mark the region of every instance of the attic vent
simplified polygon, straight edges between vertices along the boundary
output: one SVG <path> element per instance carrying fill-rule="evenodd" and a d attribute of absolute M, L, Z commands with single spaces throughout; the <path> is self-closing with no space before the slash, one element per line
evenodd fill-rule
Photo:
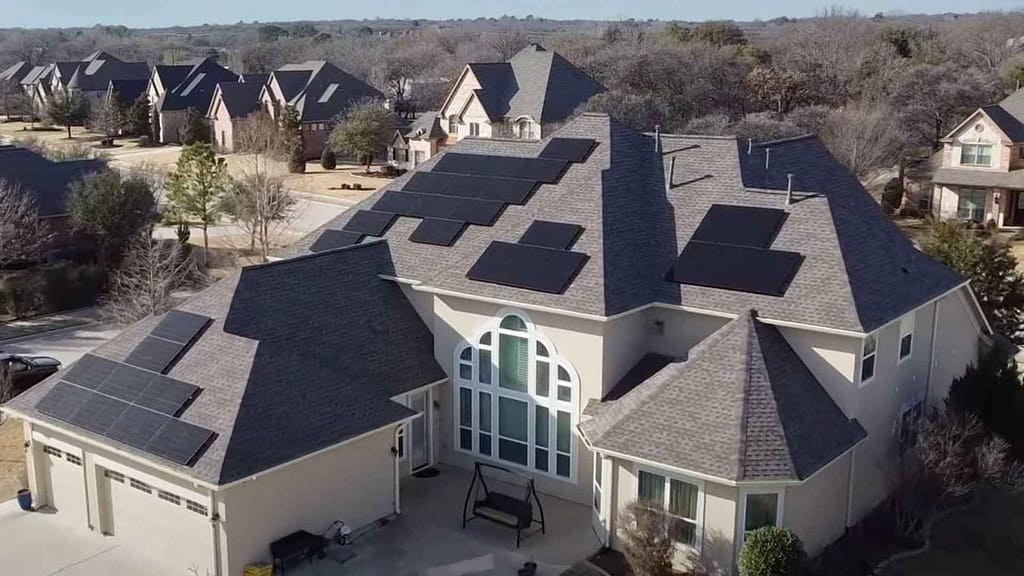
<path fill-rule="evenodd" d="M 326 89 L 318 101 L 320 103 L 326 103 L 331 99 L 338 88 L 339 84 L 335 83 L 331 83 Z"/>

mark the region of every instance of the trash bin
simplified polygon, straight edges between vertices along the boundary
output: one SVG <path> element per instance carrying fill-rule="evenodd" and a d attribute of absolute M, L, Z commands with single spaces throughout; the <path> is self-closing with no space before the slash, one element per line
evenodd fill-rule
<path fill-rule="evenodd" d="M 17 493 L 17 497 L 18 503 L 21 509 L 25 511 L 32 511 L 32 497 L 31 492 L 27 489 L 20 489 Z"/>

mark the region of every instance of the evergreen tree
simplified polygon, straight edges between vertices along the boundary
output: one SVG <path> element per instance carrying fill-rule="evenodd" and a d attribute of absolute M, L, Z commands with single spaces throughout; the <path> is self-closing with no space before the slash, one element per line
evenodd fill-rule
<path fill-rule="evenodd" d="M 293 173 L 300 173 L 305 172 L 305 156 L 304 143 L 301 128 L 301 120 L 298 112 L 293 106 L 286 106 L 283 110 L 281 120 L 281 126 L 287 142 L 289 171 Z"/>
<path fill-rule="evenodd" d="M 72 138 L 71 126 L 82 123 L 88 116 L 88 101 L 78 92 L 67 93 L 58 89 L 49 101 L 47 105 L 46 115 L 50 122 L 66 128 L 68 140 Z"/>
<path fill-rule="evenodd" d="M 221 212 L 221 200 L 230 182 L 223 158 L 217 158 L 212 146 L 207 143 L 199 143 L 186 146 L 178 160 L 175 172 L 169 176 L 167 201 L 182 214 L 198 221 L 203 229 L 204 251 L 203 262 L 204 266 L 208 264 L 208 226 L 217 222 Z"/>
<path fill-rule="evenodd" d="M 134 136 L 139 136 L 150 135 L 151 131 L 151 105 L 148 95 L 144 93 L 130 106 L 126 113 L 126 120 L 127 130 Z"/>
<path fill-rule="evenodd" d="M 200 111 L 191 107 L 185 111 L 185 121 L 180 131 L 180 143 L 184 146 L 188 146 L 201 143 L 209 143 L 210 139 L 210 127 L 206 118 Z"/>

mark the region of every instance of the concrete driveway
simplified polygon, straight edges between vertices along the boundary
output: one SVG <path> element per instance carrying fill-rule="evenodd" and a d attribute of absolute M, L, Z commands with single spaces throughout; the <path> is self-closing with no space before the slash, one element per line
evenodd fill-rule
<path fill-rule="evenodd" d="M 60 516 L 45 509 L 37 512 L 23 512 L 14 499 L 0 503 L 0 573 L 21 576 L 111 576 L 122 575 L 181 576 L 180 572 L 170 570 L 147 556 L 145 552 L 125 544 L 114 537 L 103 536 L 78 525 L 72 525 L 61 520 Z"/>
<path fill-rule="evenodd" d="M 10 353 L 29 355 L 44 355 L 56 358 L 65 366 L 119 334 L 121 329 L 112 325 L 102 323 L 92 322 L 87 324 L 56 330 L 22 338 L 0 341 L 0 350 Z"/>

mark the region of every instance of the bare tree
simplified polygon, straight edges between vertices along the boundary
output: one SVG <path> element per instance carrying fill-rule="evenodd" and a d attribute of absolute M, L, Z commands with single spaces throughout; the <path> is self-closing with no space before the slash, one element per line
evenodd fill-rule
<path fill-rule="evenodd" d="M 266 111 L 260 111 L 239 122 L 235 139 L 235 151 L 251 155 L 254 165 L 254 172 L 258 174 L 267 172 L 267 159 L 276 159 L 284 157 L 288 151 L 288 139 L 278 123 Z M 263 161 L 262 171 L 260 166 L 261 156 Z"/>
<path fill-rule="evenodd" d="M 35 202 L 17 186 L 0 179 L 0 268 L 12 263 L 38 259 L 53 236 L 45 221 L 40 220 Z"/>
<path fill-rule="evenodd" d="M 831 111 L 827 118 L 821 138 L 834 157 L 859 177 L 863 177 L 872 169 L 891 166 L 899 162 L 908 145 L 908 138 L 904 125 L 890 107 L 880 104 L 874 105 L 864 102 L 860 102 L 851 105 L 844 109 Z"/>
<path fill-rule="evenodd" d="M 223 212 L 233 219 L 241 228 L 250 234 L 251 243 L 259 246 L 261 259 L 265 262 L 278 237 L 292 217 L 292 209 L 295 199 L 284 186 L 283 180 L 280 176 L 256 173 L 245 175 L 233 181 L 221 201 Z"/>
<path fill-rule="evenodd" d="M 520 30 L 506 30 L 497 33 L 490 39 L 489 44 L 492 49 L 496 52 L 500 61 L 506 61 L 528 45 L 529 40 L 525 33 Z"/>
<path fill-rule="evenodd" d="M 674 545 L 669 536 L 671 520 L 659 502 L 635 501 L 626 506 L 623 512 L 623 518 L 620 524 L 622 533 L 623 551 L 634 575 L 639 576 L 668 576 L 672 574 L 672 560 Z"/>
<path fill-rule="evenodd" d="M 164 313 L 174 305 L 174 292 L 183 288 L 203 285 L 206 280 L 191 255 L 187 253 L 184 245 L 175 240 L 153 240 L 148 230 L 135 236 L 129 244 L 120 267 L 114 273 L 110 281 L 109 293 L 102 303 L 104 311 L 120 324 L 128 324 L 148 315 Z"/>

